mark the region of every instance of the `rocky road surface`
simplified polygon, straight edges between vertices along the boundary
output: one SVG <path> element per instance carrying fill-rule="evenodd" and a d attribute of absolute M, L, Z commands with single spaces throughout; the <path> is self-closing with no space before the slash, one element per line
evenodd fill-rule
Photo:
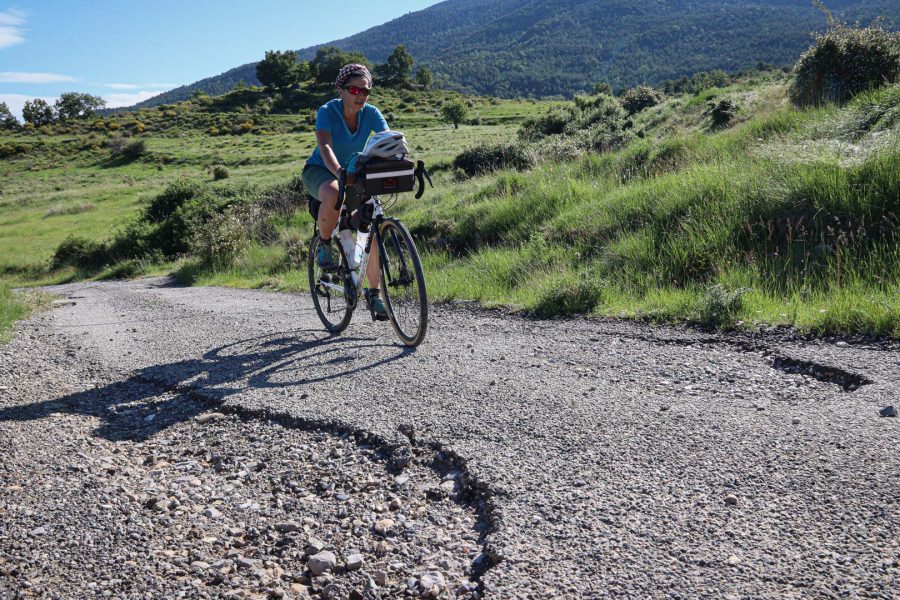
<path fill-rule="evenodd" d="M 594 320 L 535 321 L 462 307 L 435 307 L 427 340 L 414 352 L 397 344 L 389 327 L 358 316 L 339 338 L 324 334 L 309 300 L 301 295 L 175 286 L 163 278 L 127 282 L 75 284 L 49 289 L 60 297 L 53 309 L 20 325 L 15 340 L 0 350 L 0 598 L 268 598 L 606 598 L 900 598 L 900 419 L 879 415 L 889 405 L 900 406 L 900 346 L 895 342 L 802 340 L 780 332 L 733 336 Z"/>

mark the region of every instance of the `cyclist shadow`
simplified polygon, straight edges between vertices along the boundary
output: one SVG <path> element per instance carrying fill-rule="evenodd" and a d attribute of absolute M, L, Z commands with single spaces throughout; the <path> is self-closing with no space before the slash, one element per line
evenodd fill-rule
<path fill-rule="evenodd" d="M 309 331 L 297 331 L 295 335 L 261 336 L 223 345 L 206 352 L 203 356 L 137 369 L 126 380 L 30 404 L 0 408 L 0 422 L 37 420 L 55 414 L 74 414 L 92 417 L 101 420 L 93 434 L 112 441 L 147 439 L 172 426 L 214 409 L 215 404 L 254 390 L 292 390 L 297 401 L 302 403 L 314 384 L 363 372 L 403 359 L 413 353 L 413 349 L 378 342 L 375 338 L 322 336 L 319 330 L 308 340 Z M 381 357 L 370 358 L 376 349 L 393 348 L 397 351 Z"/>

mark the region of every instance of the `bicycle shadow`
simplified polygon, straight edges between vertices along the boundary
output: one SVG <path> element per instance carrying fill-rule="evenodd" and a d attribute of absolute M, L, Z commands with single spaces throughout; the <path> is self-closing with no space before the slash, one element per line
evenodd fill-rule
<path fill-rule="evenodd" d="M 174 425 L 214 409 L 215 404 L 250 390 L 289 389 L 295 391 L 296 402 L 303 402 L 314 384 L 360 373 L 400 360 L 414 353 L 414 349 L 382 343 L 371 337 L 334 337 L 306 330 L 287 335 L 269 335 L 250 338 L 217 347 L 198 357 L 138 369 L 123 381 L 30 404 L 0 408 L 0 422 L 37 420 L 57 413 L 82 415 L 99 419 L 100 423 L 93 434 L 111 441 L 144 440 Z M 396 348 L 396 352 L 382 358 L 366 359 L 378 348 Z M 311 378 L 300 376 L 305 373 L 326 372 Z"/>

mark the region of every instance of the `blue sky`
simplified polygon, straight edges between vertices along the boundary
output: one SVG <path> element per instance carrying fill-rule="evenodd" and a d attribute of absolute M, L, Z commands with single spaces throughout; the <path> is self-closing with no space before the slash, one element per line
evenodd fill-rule
<path fill-rule="evenodd" d="M 293 0 L 257 0 L 253 2 L 233 0 L 85 0 L 23 0 L 8 4 L 0 0 L 0 101 L 6 102 L 16 115 L 21 117 L 21 107 L 28 98 L 41 97 L 51 101 L 64 92 L 75 91 L 98 95 L 106 99 L 109 107 L 129 105 L 171 88 L 217 74 L 241 64 L 261 59 L 266 50 L 296 49 L 345 37 L 402 15 L 436 4 L 438 0 Z"/>

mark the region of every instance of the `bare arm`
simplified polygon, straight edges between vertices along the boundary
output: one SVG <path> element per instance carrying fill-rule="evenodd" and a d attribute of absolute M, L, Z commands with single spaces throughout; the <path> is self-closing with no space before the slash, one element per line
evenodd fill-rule
<path fill-rule="evenodd" d="M 340 164 L 334 153 L 332 146 L 333 142 L 332 136 L 330 132 L 326 130 L 316 130 L 315 133 L 318 145 L 323 161 L 328 169 L 338 178 L 341 167 Z"/>

